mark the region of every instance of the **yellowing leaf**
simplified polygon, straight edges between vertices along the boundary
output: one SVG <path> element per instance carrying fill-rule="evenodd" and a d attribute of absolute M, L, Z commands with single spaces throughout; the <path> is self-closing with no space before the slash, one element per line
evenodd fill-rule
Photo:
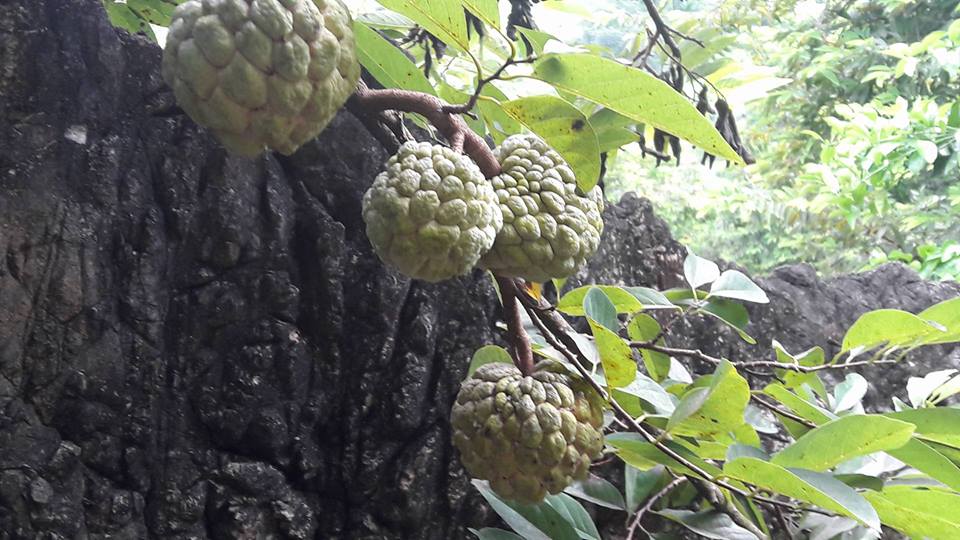
<path fill-rule="evenodd" d="M 709 120 L 699 113 L 693 105 L 666 83 L 646 72 L 593 54 L 581 53 L 544 55 L 535 65 L 534 76 L 551 84 L 559 90 L 577 95 L 606 107 L 638 122 L 642 122 L 686 140 L 710 153 L 743 166 L 743 160 L 727 143 Z"/>

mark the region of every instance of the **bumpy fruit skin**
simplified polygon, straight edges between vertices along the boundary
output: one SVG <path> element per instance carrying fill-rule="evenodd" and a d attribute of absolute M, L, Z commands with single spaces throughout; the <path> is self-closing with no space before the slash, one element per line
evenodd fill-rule
<path fill-rule="evenodd" d="M 355 89 L 360 73 L 349 11 L 340 0 L 188 0 L 174 10 L 163 55 L 162 76 L 173 89 L 178 103 L 197 123 L 210 128 L 229 151 L 245 156 L 256 156 L 267 147 L 288 155 L 321 132 Z"/>
<path fill-rule="evenodd" d="M 483 253 L 490 249 L 502 224 L 502 218 L 494 191 L 472 159 L 449 148 L 424 142 L 407 142 L 388 160 L 385 171 L 379 174 L 364 196 L 362 205 L 367 235 L 381 259 L 408 276 L 434 282 L 464 274 L 474 267 Z"/>
<path fill-rule="evenodd" d="M 603 195 L 598 186 L 585 195 L 577 189 L 575 176 L 563 158 L 535 135 L 515 135 L 507 138 L 494 152 L 502 168 L 502 174 L 492 179 L 503 215 L 504 224 L 492 249 L 481 260 L 482 266 L 504 276 L 521 277 L 529 281 L 544 282 L 552 278 L 563 278 L 572 275 L 598 248 L 602 228 Z"/>
<path fill-rule="evenodd" d="M 581 380 L 571 375 L 558 362 L 540 361 L 530 376 L 524 376 L 511 364 L 494 363 L 481 366 L 463 383 L 452 410 L 453 439 L 466 469 L 473 477 L 488 480 L 493 490 L 502 497 L 524 503 L 538 503 L 549 493 L 557 495 L 574 481 L 586 478 L 591 461 L 600 455 L 604 444 L 602 435 L 603 413 L 599 397 Z"/>

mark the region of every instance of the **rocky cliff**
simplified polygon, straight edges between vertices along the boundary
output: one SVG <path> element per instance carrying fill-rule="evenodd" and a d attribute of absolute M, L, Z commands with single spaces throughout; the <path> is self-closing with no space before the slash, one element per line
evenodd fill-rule
<path fill-rule="evenodd" d="M 372 253 L 360 219 L 360 198 L 387 155 L 354 117 L 343 111 L 322 137 L 291 158 L 238 159 L 225 154 L 212 138 L 180 113 L 159 77 L 160 51 L 155 45 L 110 27 L 98 0 L 7 0 L 0 4 L 0 539 L 147 538 L 457 538 L 491 519 L 460 467 L 449 442 L 448 409 L 474 348 L 500 339 L 495 293 L 482 273 L 437 285 L 410 281 L 384 268 Z M 752 333 L 765 345 L 774 335 L 795 349 L 831 342 L 863 311 L 883 306 L 916 310 L 960 292 L 958 285 L 925 283 L 903 267 L 889 266 L 870 273 L 823 281 L 808 267 L 787 267 L 760 281 L 774 301 L 753 313 Z M 608 210 L 603 251 L 575 281 L 667 286 L 677 283 L 683 252 L 645 200 L 630 195 Z M 692 343 L 726 354 L 765 355 L 762 346 L 748 350 L 724 330 L 694 320 L 689 327 Z M 956 350 L 918 356 L 920 362 L 958 362 Z"/>

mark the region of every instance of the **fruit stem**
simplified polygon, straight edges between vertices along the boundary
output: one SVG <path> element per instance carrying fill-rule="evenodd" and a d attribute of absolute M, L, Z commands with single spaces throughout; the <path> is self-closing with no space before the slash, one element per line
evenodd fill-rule
<path fill-rule="evenodd" d="M 524 376 L 530 375 L 535 367 L 530 339 L 524 328 L 519 302 L 517 298 L 517 285 L 515 279 L 495 275 L 500 290 L 504 312 L 504 316 L 508 329 L 508 337 L 512 345 L 512 356 L 515 364 Z"/>
<path fill-rule="evenodd" d="M 371 89 L 361 80 L 350 101 L 364 110 L 370 112 L 393 110 L 420 114 L 426 118 L 451 144 L 455 149 L 462 145 L 462 150 L 476 163 L 487 178 L 491 178 L 501 173 L 500 164 L 485 141 L 468 126 L 461 116 L 445 111 L 450 105 L 437 97 L 421 92 L 396 89 Z"/>

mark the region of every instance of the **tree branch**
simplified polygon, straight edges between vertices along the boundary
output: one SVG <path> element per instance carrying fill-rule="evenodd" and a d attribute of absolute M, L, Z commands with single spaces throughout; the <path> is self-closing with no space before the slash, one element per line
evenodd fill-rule
<path fill-rule="evenodd" d="M 804 366 L 797 364 L 773 361 L 730 362 L 739 369 L 774 368 L 803 373 L 812 373 L 822 371 L 847 369 L 855 367 L 889 364 L 897 363 L 897 359 L 880 359 L 876 360 L 866 360 L 835 364 L 825 364 L 817 366 Z M 664 346 L 645 341 L 633 341 L 629 343 L 631 347 L 653 351 L 675 356 L 680 356 L 692 358 L 716 365 L 723 361 L 719 358 L 708 355 L 697 349 L 687 349 Z"/>
<path fill-rule="evenodd" d="M 673 39 L 670 34 L 672 29 L 664 22 L 656 6 L 654 5 L 653 0 L 642 0 L 647 11 L 653 21 L 657 31 L 663 38 L 664 43 L 669 47 L 675 57 L 679 59 L 681 55 L 681 51 Z"/>
<path fill-rule="evenodd" d="M 625 540 L 632 540 L 633 537 L 638 527 L 642 529 L 641 522 L 646 513 L 650 511 L 654 504 L 679 485 L 686 481 L 686 477 L 677 477 L 667 484 L 666 486 L 650 497 L 646 504 L 637 511 L 634 518 L 626 532 Z"/>
<path fill-rule="evenodd" d="M 503 304 L 504 316 L 508 329 L 508 336 L 512 345 L 514 362 L 523 375 L 528 375 L 533 372 L 534 364 L 533 355 L 530 340 L 523 326 L 523 322 L 520 310 L 520 305 L 517 299 L 518 289 L 515 281 L 511 278 L 507 278 L 495 275 L 500 291 Z"/>
<path fill-rule="evenodd" d="M 511 57 L 506 60 L 494 73 L 487 77 L 480 79 L 476 86 L 475 90 L 466 103 L 457 105 L 446 104 L 442 109 L 443 112 L 451 114 L 465 114 L 472 110 L 476 104 L 483 89 L 486 85 L 500 78 L 503 73 L 509 66 L 514 65 L 534 62 L 536 58 L 532 56 L 518 60 Z"/>
<path fill-rule="evenodd" d="M 369 113 L 377 111 L 393 110 L 421 114 L 453 145 L 457 145 L 462 138 L 463 152 L 470 156 L 488 179 L 501 173 L 501 168 L 493 153 L 482 138 L 470 129 L 462 117 L 443 111 L 449 104 L 434 96 L 425 93 L 396 89 L 371 89 L 361 82 L 355 93 L 350 99 L 354 105 Z"/>

